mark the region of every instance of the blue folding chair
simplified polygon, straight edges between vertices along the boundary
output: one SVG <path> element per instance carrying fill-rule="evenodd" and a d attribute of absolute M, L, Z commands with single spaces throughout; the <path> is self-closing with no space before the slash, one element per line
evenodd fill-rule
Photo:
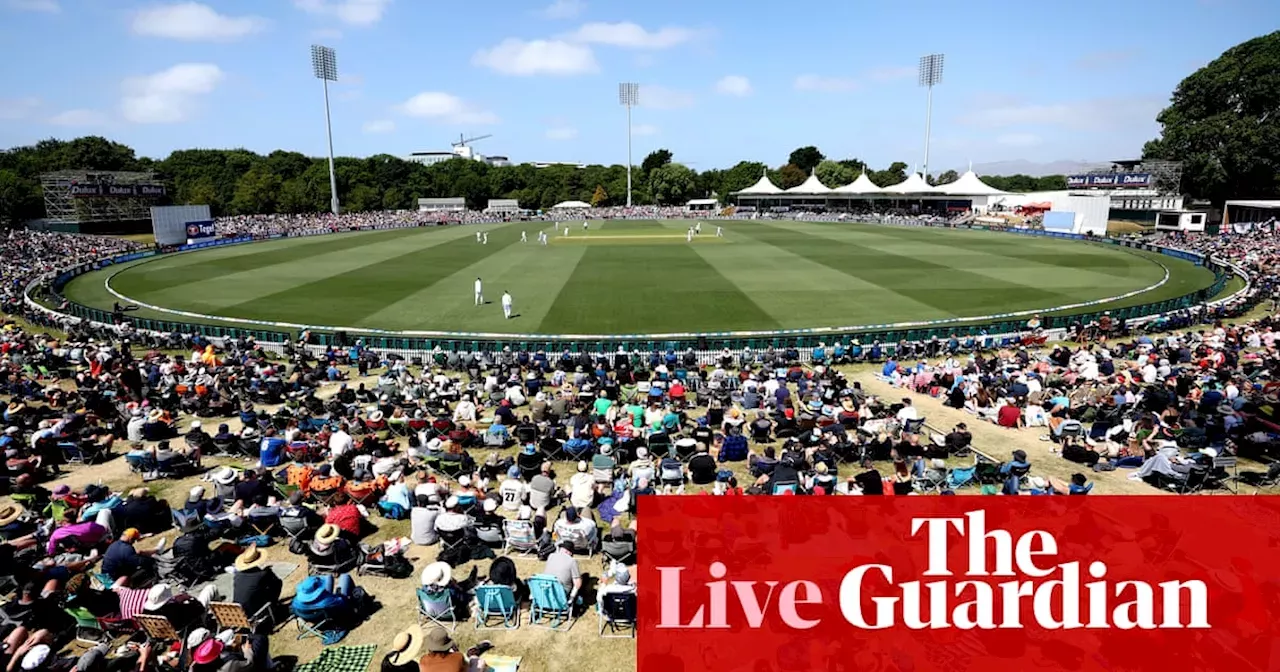
<path fill-rule="evenodd" d="M 500 585 L 480 585 L 475 588 L 475 629 L 479 630 L 490 629 L 516 629 L 519 625 L 519 606 L 515 598 L 514 592 L 510 586 Z"/>
<path fill-rule="evenodd" d="M 786 482 L 780 482 L 773 485 L 771 494 L 776 495 L 781 495 L 787 492 L 794 494 L 798 494 L 798 483 L 794 481 L 788 481 Z"/>
<path fill-rule="evenodd" d="M 418 619 L 419 625 L 423 625 L 429 621 L 435 624 L 446 628 L 451 632 L 456 630 L 457 624 L 456 611 L 453 604 L 450 590 L 446 587 L 431 586 L 431 587 L 424 586 L 417 589 L 418 603 Z"/>
<path fill-rule="evenodd" d="M 574 620 L 565 590 L 556 577 L 548 575 L 536 575 L 527 580 L 531 598 L 530 617 L 530 625 L 558 631 L 567 631 L 572 627 Z"/>
<path fill-rule="evenodd" d="M 952 467 L 947 474 L 946 488 L 952 490 L 976 483 L 976 467 L 968 467 L 964 468 L 956 467 Z"/>

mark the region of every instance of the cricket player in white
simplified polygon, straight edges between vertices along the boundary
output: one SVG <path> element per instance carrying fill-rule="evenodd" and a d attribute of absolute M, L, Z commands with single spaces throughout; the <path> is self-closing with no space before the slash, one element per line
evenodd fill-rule
<path fill-rule="evenodd" d="M 689 228 L 686 233 L 686 238 L 687 242 L 692 242 L 693 237 L 694 233 L 693 228 Z"/>
<path fill-rule="evenodd" d="M 522 243 L 527 242 L 527 236 L 526 232 L 522 230 L 521 235 L 521 241 Z"/>
<path fill-rule="evenodd" d="M 548 244 L 548 237 L 545 231 L 539 231 L 539 239 L 540 243 L 544 246 Z"/>
<path fill-rule="evenodd" d="M 585 221 L 583 223 L 583 229 L 584 231 L 588 230 L 588 223 L 589 222 Z"/>
<path fill-rule="evenodd" d="M 700 235 L 701 231 L 702 224 L 700 221 L 696 223 L 695 229 L 695 233 L 699 235 Z"/>
<path fill-rule="evenodd" d="M 482 243 L 486 245 L 487 245 L 488 240 L 488 236 L 486 231 L 483 235 Z"/>
<path fill-rule="evenodd" d="M 482 241 L 482 232 L 480 231 L 476 231 L 476 242 L 479 243 Z"/>
<path fill-rule="evenodd" d="M 482 305 L 484 304 L 482 281 L 478 276 L 475 281 L 474 290 L 474 295 L 475 305 Z"/>
<path fill-rule="evenodd" d="M 505 319 L 509 319 L 512 317 L 513 305 L 513 299 L 509 292 L 505 291 L 501 299 L 502 307 Z"/>
<path fill-rule="evenodd" d="M 564 237 L 569 235 L 569 228 L 567 225 L 564 228 L 563 233 Z"/>
<path fill-rule="evenodd" d="M 716 237 L 723 237 L 722 232 L 722 227 L 717 225 L 716 230 Z"/>

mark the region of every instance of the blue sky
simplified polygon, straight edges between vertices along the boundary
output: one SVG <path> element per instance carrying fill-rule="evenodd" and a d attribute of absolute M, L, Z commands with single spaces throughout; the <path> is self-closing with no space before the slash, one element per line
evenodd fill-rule
<path fill-rule="evenodd" d="M 262 153 L 279 147 L 320 156 L 325 143 L 321 85 L 311 77 L 308 49 L 316 41 L 335 47 L 342 81 L 331 88 L 335 151 L 342 156 L 446 149 L 459 133 L 495 135 L 475 148 L 521 161 L 625 162 L 625 114 L 616 97 L 620 80 L 641 83 L 641 106 L 633 111 L 634 161 L 660 146 L 700 171 L 752 159 L 779 165 L 794 147 L 813 143 L 831 158 L 859 157 L 876 165 L 922 162 L 925 95 L 916 82 L 916 60 L 925 53 L 946 53 L 944 82 L 935 89 L 931 167 L 937 170 L 999 160 L 1103 160 L 1133 155 L 1159 130 L 1153 118 L 1180 79 L 1233 45 L 1280 26 L 1280 3 L 1275 0 L 1079 0 L 1071 2 L 968 0 L 765 2 L 566 0 L 442 2 L 434 0 L 208 0 L 197 2 L 110 0 L 0 0 L 0 82 L 0 147 L 29 143 L 42 138 L 102 134 L 158 158 L 179 147 L 245 147 Z"/>

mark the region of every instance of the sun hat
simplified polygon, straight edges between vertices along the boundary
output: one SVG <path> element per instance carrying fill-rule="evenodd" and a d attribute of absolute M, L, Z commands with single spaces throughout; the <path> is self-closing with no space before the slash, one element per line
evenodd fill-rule
<path fill-rule="evenodd" d="M 1031 476 L 1028 480 L 1033 488 L 1040 490 L 1046 489 L 1048 486 L 1048 482 L 1045 478 L 1038 476 Z"/>
<path fill-rule="evenodd" d="M 25 513 L 25 509 L 22 505 L 14 503 L 8 503 L 0 507 L 0 527 L 8 526 L 16 521 Z"/>
<path fill-rule="evenodd" d="M 445 502 L 445 507 L 451 509 L 457 507 L 459 504 L 459 498 L 455 495 L 450 495 Z"/>
<path fill-rule="evenodd" d="M 340 533 L 340 529 L 335 525 L 330 523 L 326 523 L 319 528 L 316 533 L 314 539 L 321 544 L 331 544 L 339 539 Z"/>
<path fill-rule="evenodd" d="M 202 425 L 201 421 L 197 420 L 193 420 L 190 424 L 190 429 L 193 430 L 201 429 Z"/>
<path fill-rule="evenodd" d="M 424 641 L 424 646 L 428 651 L 438 653 L 446 653 L 452 650 L 456 646 L 444 627 L 437 626 L 425 634 Z"/>
<path fill-rule="evenodd" d="M 424 634 L 419 625 L 412 625 L 407 629 L 397 634 L 392 644 L 392 652 L 389 659 L 390 664 L 397 666 L 411 664 L 417 665 L 417 658 L 423 642 Z"/>
<path fill-rule="evenodd" d="M 421 582 L 423 586 L 436 586 L 443 587 L 448 585 L 452 579 L 452 574 L 451 567 L 448 563 L 439 561 L 428 564 L 421 573 Z"/>
<path fill-rule="evenodd" d="M 162 419 L 163 415 L 163 411 L 159 409 L 154 409 L 149 412 L 148 416 L 148 420 L 153 423 L 158 422 Z"/>
<path fill-rule="evenodd" d="M 212 475 L 213 480 L 217 483 L 224 485 L 231 485 L 236 479 L 236 474 L 233 468 L 227 467 L 222 467 Z"/>
<path fill-rule="evenodd" d="M 153 586 L 149 589 L 144 604 L 144 609 L 148 611 L 154 611 L 159 609 L 172 600 L 173 594 L 171 589 L 168 584 L 161 583 Z"/>
<path fill-rule="evenodd" d="M 188 635 L 186 641 L 188 649 L 194 649 L 204 642 L 208 640 L 212 637 L 211 631 L 206 628 L 200 627 L 191 631 Z"/>
<path fill-rule="evenodd" d="M 210 638 L 197 646 L 192 656 L 192 660 L 198 664 L 208 664 L 217 661 L 223 650 L 224 644 L 219 640 L 215 638 Z"/>
<path fill-rule="evenodd" d="M 260 549 L 255 545 L 251 545 L 235 559 L 235 569 L 241 572 L 256 568 L 260 568 L 266 565 L 266 559 Z"/>
<path fill-rule="evenodd" d="M 21 668 L 24 670 L 34 670 L 43 665 L 51 652 L 51 648 L 45 644 L 38 644 L 27 651 L 21 661 Z"/>
<path fill-rule="evenodd" d="M 464 474 L 458 477 L 458 484 L 462 487 L 469 487 L 471 484 L 471 480 L 470 476 Z"/>
<path fill-rule="evenodd" d="M 494 498 L 489 498 L 484 501 L 483 508 L 486 513 L 491 513 L 497 510 L 498 506 L 498 501 Z"/>
<path fill-rule="evenodd" d="M 577 472 L 586 472 L 588 469 L 588 463 L 584 460 L 580 460 L 577 464 Z"/>
<path fill-rule="evenodd" d="M 378 410 L 373 410 L 369 415 L 369 421 L 374 423 L 382 421 L 384 416 L 382 411 Z"/>

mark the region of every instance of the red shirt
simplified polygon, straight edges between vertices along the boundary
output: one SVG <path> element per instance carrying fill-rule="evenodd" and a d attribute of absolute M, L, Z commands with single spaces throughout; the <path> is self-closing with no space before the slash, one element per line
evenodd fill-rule
<path fill-rule="evenodd" d="M 997 423 L 1001 426 L 1009 428 L 1017 428 L 1022 411 L 1015 406 L 1005 405 L 998 410 L 997 419 Z"/>

